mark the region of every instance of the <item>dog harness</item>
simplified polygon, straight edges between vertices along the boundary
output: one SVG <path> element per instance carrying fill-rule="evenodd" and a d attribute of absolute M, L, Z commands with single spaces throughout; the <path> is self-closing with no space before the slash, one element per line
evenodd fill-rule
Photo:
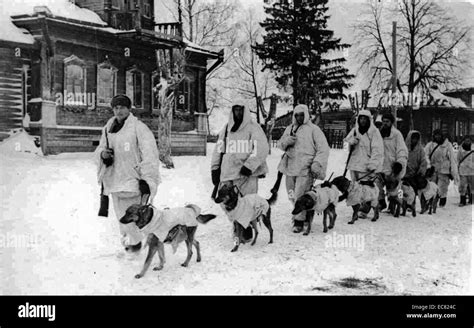
<path fill-rule="evenodd" d="M 315 206 L 311 209 L 320 214 L 327 208 L 329 204 L 337 205 L 339 196 L 339 192 L 335 185 L 331 187 L 323 187 L 317 186 L 308 192 L 308 194 L 315 202 Z"/>
<path fill-rule="evenodd" d="M 258 218 L 261 214 L 266 214 L 269 208 L 269 205 L 266 199 L 263 198 L 257 194 L 249 194 L 239 198 L 237 205 L 232 211 L 227 211 L 224 204 L 221 204 L 221 206 L 231 222 L 237 221 L 240 224 L 245 228 L 249 227 L 250 222 Z"/>
<path fill-rule="evenodd" d="M 357 182 L 351 182 L 350 186 L 348 190 L 348 196 L 346 200 L 347 206 L 353 206 L 358 204 L 362 204 L 370 201 L 372 207 L 377 206 L 378 202 L 379 190 L 377 186 L 372 187 L 367 185 L 363 185 Z"/>
<path fill-rule="evenodd" d="M 428 183 L 426 187 L 418 192 L 420 199 L 422 193 L 426 200 L 428 200 L 436 196 L 439 192 L 439 188 L 436 183 L 435 183 L 432 181 L 428 181 Z"/>
<path fill-rule="evenodd" d="M 154 214 L 152 220 L 144 227 L 139 231 L 146 235 L 153 233 L 162 243 L 166 238 L 174 226 L 181 225 L 189 227 L 193 227 L 198 225 L 197 216 L 201 213 L 201 209 L 195 205 L 186 205 L 188 206 L 174 208 L 163 210 L 158 210 L 154 207 Z"/>

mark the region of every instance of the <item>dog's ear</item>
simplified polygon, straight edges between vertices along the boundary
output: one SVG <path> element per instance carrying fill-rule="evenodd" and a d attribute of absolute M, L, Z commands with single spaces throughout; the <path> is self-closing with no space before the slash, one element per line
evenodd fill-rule
<path fill-rule="evenodd" d="M 150 205 L 143 205 L 138 211 L 139 220 L 143 220 L 147 218 L 152 215 L 153 211 L 153 210 Z"/>

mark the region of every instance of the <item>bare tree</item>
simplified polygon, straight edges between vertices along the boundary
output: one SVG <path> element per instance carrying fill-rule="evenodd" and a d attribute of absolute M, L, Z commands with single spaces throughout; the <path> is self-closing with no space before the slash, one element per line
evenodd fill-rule
<path fill-rule="evenodd" d="M 236 4 L 234 0 L 215 0 L 211 1 L 197 0 L 173 0 L 172 5 L 166 5 L 171 12 L 175 20 L 178 20 L 179 5 L 181 4 L 183 28 L 184 36 L 190 41 L 204 47 L 225 47 L 233 44 L 233 28 L 229 23 L 232 19 L 236 8 Z"/>
<path fill-rule="evenodd" d="M 232 73 L 224 68 L 231 62 L 236 36 L 234 32 L 235 28 L 233 23 L 236 11 L 239 7 L 238 3 L 234 0 L 174 0 L 168 5 L 164 4 L 172 13 L 174 20 L 178 21 L 179 17 L 179 4 L 181 4 L 183 28 L 184 37 L 188 40 L 200 46 L 214 50 L 224 48 L 226 55 L 218 70 L 215 70 L 206 76 L 207 87 L 206 88 L 207 108 L 208 118 L 213 110 L 226 106 L 231 103 L 232 96 L 225 92 L 221 86 L 232 78 Z"/>
<path fill-rule="evenodd" d="M 449 15 L 444 8 L 432 0 L 399 0 L 396 5 L 375 0 L 369 0 L 367 4 L 367 10 L 356 25 L 357 52 L 361 61 L 361 69 L 370 75 L 371 88 L 374 84 L 386 89 L 392 77 L 393 65 L 391 57 L 391 21 L 395 20 L 399 26 L 397 30 L 397 76 L 398 80 L 397 85 L 398 91 L 402 93 L 407 92 L 411 100 L 415 91 L 424 91 L 435 85 L 439 85 L 447 87 L 457 85 L 463 70 L 467 69 L 470 39 L 469 35 L 470 27 L 464 25 Z M 413 124 L 410 110 L 410 129 Z"/>
<path fill-rule="evenodd" d="M 233 70 L 232 79 L 226 84 L 226 88 L 230 88 L 234 90 L 244 98 L 253 98 L 257 108 L 262 107 L 261 98 L 267 98 L 268 93 L 276 88 L 276 83 L 271 72 L 263 70 L 264 65 L 256 53 L 254 47 L 261 37 L 263 31 L 252 9 L 245 10 L 245 17 L 236 24 L 236 34 L 238 37 L 236 51 L 233 57 L 233 61 L 231 69 Z M 257 121 L 260 122 L 260 115 L 257 115 Z"/>
<path fill-rule="evenodd" d="M 159 67 L 160 83 L 154 87 L 153 91 L 157 93 L 158 107 L 158 111 L 156 112 L 158 127 L 158 145 L 160 160 L 165 166 L 167 168 L 174 168 L 174 164 L 171 155 L 171 130 L 173 114 L 173 110 L 175 103 L 177 88 L 186 78 L 184 71 L 186 59 L 184 49 L 174 49 L 172 53 L 173 62 L 164 62 L 163 57 L 157 54 L 157 67 Z"/>

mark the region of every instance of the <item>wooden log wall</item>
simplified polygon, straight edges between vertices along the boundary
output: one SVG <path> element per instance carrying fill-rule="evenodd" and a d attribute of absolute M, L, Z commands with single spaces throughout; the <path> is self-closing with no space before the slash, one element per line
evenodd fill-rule
<path fill-rule="evenodd" d="M 101 128 L 81 128 L 60 127 L 56 128 L 43 128 L 41 134 L 41 143 L 44 154 L 56 154 L 66 152 L 93 152 L 99 144 L 101 133 Z M 206 156 L 206 135 L 193 133 L 182 133 L 172 132 L 172 156 Z M 157 131 L 153 131 L 156 139 L 157 137 Z"/>
<path fill-rule="evenodd" d="M 30 97 L 31 83 L 30 60 L 25 57 L 26 53 L 23 53 L 20 57 L 16 57 L 17 51 L 24 52 L 23 48 L 0 46 L 0 142 L 8 136 L 7 132 L 13 129 L 22 128 L 23 112 L 26 108 L 26 102 Z M 25 84 L 26 90 L 23 89 L 23 74 L 25 74 L 26 82 Z M 25 65 L 26 71 L 22 70 Z"/>

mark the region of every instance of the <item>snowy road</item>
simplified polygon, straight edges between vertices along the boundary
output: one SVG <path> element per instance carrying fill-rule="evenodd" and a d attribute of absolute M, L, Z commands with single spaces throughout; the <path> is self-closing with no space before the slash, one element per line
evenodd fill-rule
<path fill-rule="evenodd" d="M 407 216 L 396 219 L 384 213 L 379 221 L 359 220 L 352 226 L 347 224 L 351 211 L 343 202 L 337 206 L 338 217 L 334 229 L 325 235 L 322 231 L 322 216 L 315 216 L 312 233 L 308 236 L 291 233 L 290 205 L 282 185 L 280 197 L 273 211 L 274 244 L 268 245 L 268 232 L 262 227 L 256 246 L 243 245 L 237 253 L 229 253 L 232 245 L 230 224 L 219 207 L 210 200 L 211 186 L 209 168 L 210 157 L 176 157 L 176 170 L 162 170 L 163 181 L 154 204 L 158 207 L 182 205 L 187 202 L 199 204 L 205 211 L 218 214 L 218 219 L 198 228 L 197 237 L 201 244 L 203 261 L 197 264 L 194 257 L 188 268 L 182 268 L 179 264 L 184 260 L 186 251 L 183 244 L 174 255 L 166 245 L 167 262 L 163 271 L 158 273 L 151 270 L 140 280 L 133 279 L 144 261 L 144 252 L 135 260 L 121 258 L 117 223 L 112 212 L 109 219 L 97 218 L 99 195 L 91 154 L 67 154 L 45 157 L 29 154 L 2 154 L 0 161 L 0 233 L 1 241 L 0 294 L 325 294 L 472 294 L 470 283 L 472 251 L 472 207 L 457 208 L 458 195 L 451 184 L 447 207 L 434 215 Z M 275 149 L 268 161 L 271 174 L 260 183 L 260 195 L 267 196 L 276 176 L 276 169 L 281 153 Z M 347 154 L 341 150 L 332 150 L 328 172 L 342 173 Z"/>

